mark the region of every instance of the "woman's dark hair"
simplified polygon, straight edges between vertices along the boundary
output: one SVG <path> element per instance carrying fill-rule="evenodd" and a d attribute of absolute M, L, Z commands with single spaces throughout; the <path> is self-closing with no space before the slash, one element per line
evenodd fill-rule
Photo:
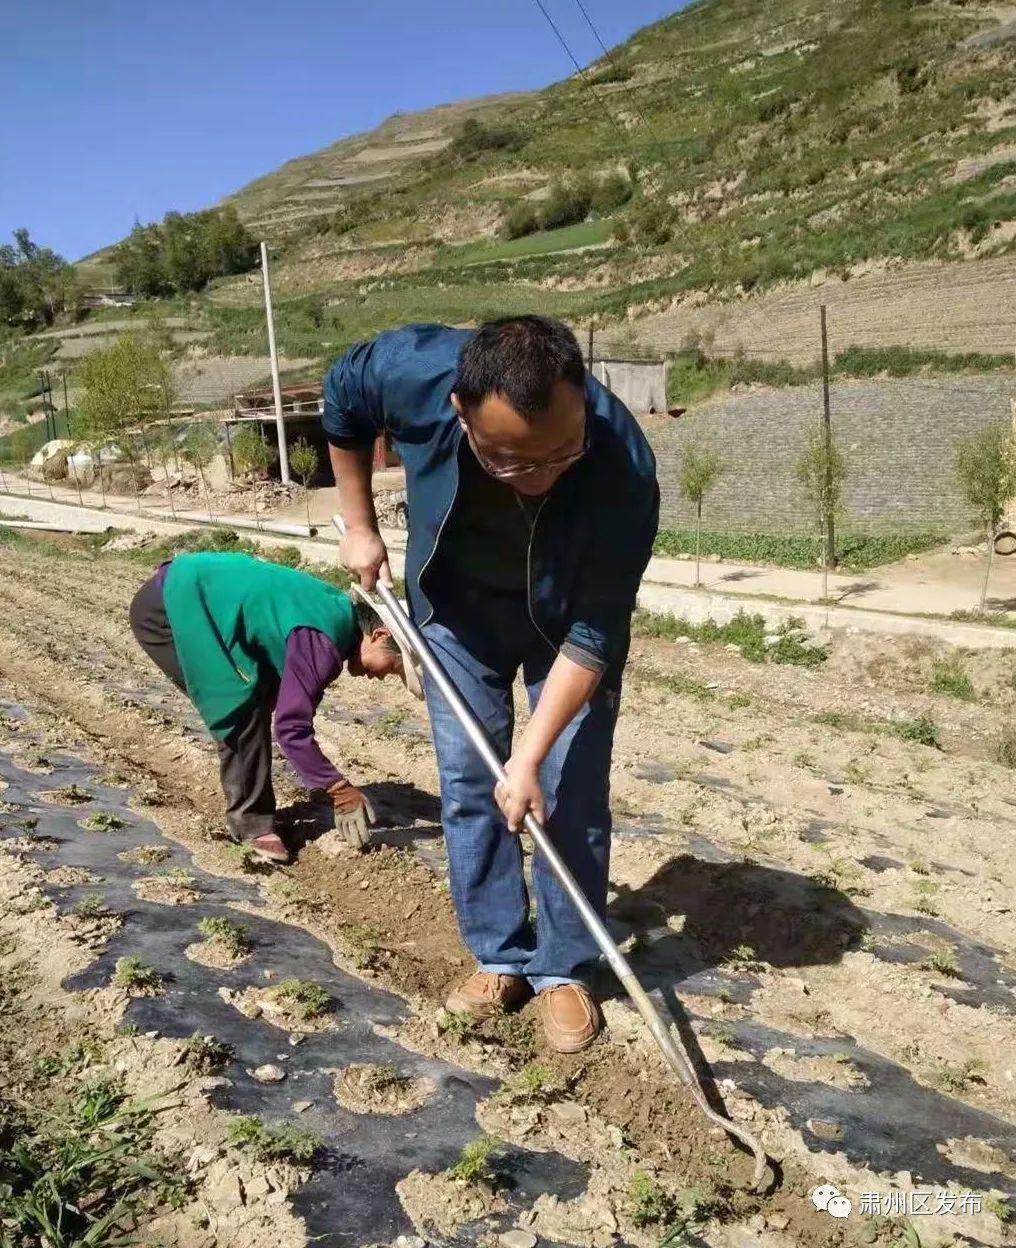
<path fill-rule="evenodd" d="M 554 384 L 563 380 L 582 390 L 585 384 L 585 368 L 580 347 L 572 331 L 561 322 L 535 315 L 499 319 L 485 323 L 465 345 L 460 354 L 454 390 L 464 409 L 474 408 L 495 392 L 527 420 L 536 419 L 548 409 Z"/>
<path fill-rule="evenodd" d="M 389 637 L 385 644 L 385 649 L 392 653 L 401 655 L 401 651 L 394 637 L 390 633 L 388 626 L 377 612 L 367 603 L 359 599 L 354 602 L 357 623 L 361 632 L 365 636 L 370 634 L 377 629 L 383 629 L 389 632 Z"/>

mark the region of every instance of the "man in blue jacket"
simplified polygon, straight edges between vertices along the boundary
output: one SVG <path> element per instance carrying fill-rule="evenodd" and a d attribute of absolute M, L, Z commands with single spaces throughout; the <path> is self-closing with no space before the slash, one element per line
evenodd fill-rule
<path fill-rule="evenodd" d="M 582 981 L 582 970 L 598 953 L 568 898 L 538 855 L 533 866 L 534 917 L 517 834 L 529 809 L 539 817 L 590 900 L 604 911 L 610 842 L 609 777 L 614 728 L 637 588 L 651 552 L 659 516 L 653 452 L 625 406 L 586 373 L 577 340 L 565 325 L 527 315 L 487 323 L 474 333 L 435 325 L 412 325 L 355 346 L 333 365 L 325 380 L 324 421 L 346 530 L 342 560 L 366 588 L 390 574 L 370 491 L 372 443 L 387 430 L 406 468 L 409 514 L 406 578 L 410 607 L 436 653 L 507 759 L 508 784 L 492 791 L 488 773 L 446 704 L 431 686 L 427 693 L 438 765 L 453 898 L 462 934 L 479 965 L 476 973 L 450 993 L 447 1008 L 479 1016 L 518 1007 L 535 991 L 550 1045 L 567 1053 L 591 1043 L 600 1028 L 600 1014 Z M 532 714 L 514 745 L 513 681 L 521 669 Z"/>

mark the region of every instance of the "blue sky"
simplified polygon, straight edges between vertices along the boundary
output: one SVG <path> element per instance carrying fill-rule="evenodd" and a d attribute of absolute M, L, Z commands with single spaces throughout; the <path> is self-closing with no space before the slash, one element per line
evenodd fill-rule
<path fill-rule="evenodd" d="M 392 113 L 489 93 L 542 86 L 572 73 L 571 65 L 533 0 L 244 0 L 0 0 L 0 241 L 25 224 L 35 240 L 75 259 L 126 234 L 133 222 L 204 207 L 283 162 L 378 123 Z M 608 47 L 682 6 L 687 0 L 582 0 Z M 574 0 L 543 0 L 581 64 L 595 59 L 600 51 Z"/>

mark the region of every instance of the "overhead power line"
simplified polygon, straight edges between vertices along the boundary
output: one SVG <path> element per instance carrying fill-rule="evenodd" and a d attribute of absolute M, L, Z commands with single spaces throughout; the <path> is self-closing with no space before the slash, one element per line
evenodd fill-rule
<path fill-rule="evenodd" d="M 582 0 L 575 0 L 576 5 L 597 42 L 606 60 L 612 65 L 616 63 L 613 51 L 606 46 L 591 18 Z M 653 139 L 659 142 L 659 137 L 638 104 L 634 91 L 628 86 L 627 82 L 622 80 L 621 83 L 639 119 L 649 132 Z"/>
<path fill-rule="evenodd" d="M 561 31 L 546 8 L 542 0 L 534 0 L 534 2 L 551 28 L 579 75 L 583 74 L 583 68 L 575 56 Z M 610 124 L 624 141 L 628 141 L 629 137 L 606 106 L 601 96 L 590 86 L 593 95 Z"/>

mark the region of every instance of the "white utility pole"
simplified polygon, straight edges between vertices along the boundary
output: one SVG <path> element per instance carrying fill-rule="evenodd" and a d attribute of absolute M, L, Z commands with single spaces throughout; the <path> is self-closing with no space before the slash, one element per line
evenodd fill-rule
<path fill-rule="evenodd" d="M 267 244 L 263 240 L 260 246 L 267 325 L 276 418 L 281 482 L 287 486 L 291 482 L 283 412 L 273 313 L 272 307 Z"/>

